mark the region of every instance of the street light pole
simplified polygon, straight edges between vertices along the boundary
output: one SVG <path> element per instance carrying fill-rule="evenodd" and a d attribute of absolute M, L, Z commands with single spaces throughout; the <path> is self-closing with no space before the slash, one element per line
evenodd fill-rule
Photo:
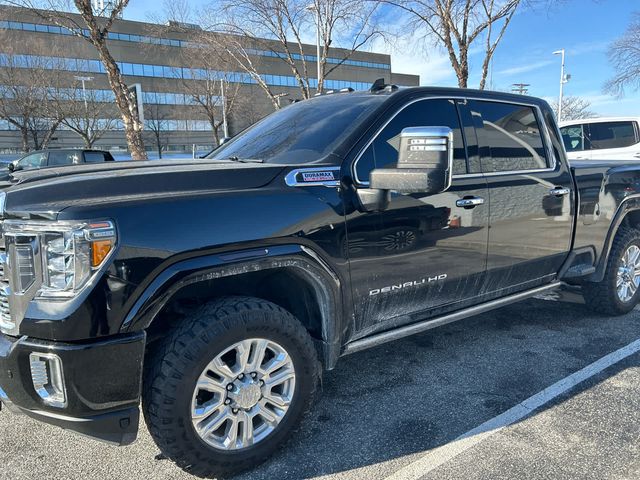
<path fill-rule="evenodd" d="M 321 59 L 321 38 L 320 13 L 319 9 L 317 5 L 313 4 L 308 6 L 306 10 L 315 12 L 316 28 L 316 42 L 317 72 L 317 79 L 318 83 L 317 88 L 317 92 L 321 93 L 320 85 L 320 81 L 322 76 Z"/>
<path fill-rule="evenodd" d="M 229 134 L 227 116 L 226 105 L 225 90 L 224 79 L 220 79 L 221 87 L 221 96 L 222 108 L 223 126 L 223 130 L 224 138 L 229 138 Z"/>
<path fill-rule="evenodd" d="M 80 81 L 82 85 L 83 97 L 84 104 L 85 108 L 85 111 L 88 112 L 88 107 L 86 94 L 85 83 L 87 81 L 92 81 L 94 77 L 77 76 L 73 77 L 78 81 Z"/>
<path fill-rule="evenodd" d="M 562 113 L 563 91 L 563 86 L 566 82 L 565 77 L 565 49 L 561 49 L 552 53 L 555 55 L 561 55 L 561 67 L 560 84 L 559 95 L 558 110 L 557 114 L 559 123 L 562 119 Z"/>

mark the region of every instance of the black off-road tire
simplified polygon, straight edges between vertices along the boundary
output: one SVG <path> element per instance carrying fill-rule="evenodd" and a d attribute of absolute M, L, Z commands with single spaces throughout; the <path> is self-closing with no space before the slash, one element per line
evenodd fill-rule
<path fill-rule="evenodd" d="M 294 316 L 275 304 L 253 297 L 228 297 L 207 304 L 198 309 L 152 351 L 148 360 L 143 386 L 143 413 L 151 435 L 163 454 L 188 473 L 201 477 L 225 477 L 256 466 L 270 456 L 298 427 L 305 413 L 310 409 L 316 393 L 320 372 L 317 354 L 309 334 Z M 275 341 L 285 349 L 292 359 L 295 371 L 295 392 L 287 413 L 270 435 L 253 446 L 238 450 L 226 451 L 214 448 L 205 443 L 196 432 L 191 421 L 191 403 L 196 381 L 208 363 L 224 350 L 238 341 L 257 337 Z"/>
<path fill-rule="evenodd" d="M 637 245 L 640 249 L 640 231 L 636 229 L 627 227 L 622 227 L 619 231 L 614 239 L 607 263 L 604 277 L 601 282 L 584 282 L 582 286 L 582 292 L 586 305 L 591 309 L 599 313 L 612 316 L 622 315 L 628 313 L 637 305 L 640 298 L 640 290 L 639 288 L 629 302 L 624 302 L 619 298 L 616 287 L 617 272 L 622 258 L 627 249 L 632 245 Z"/>

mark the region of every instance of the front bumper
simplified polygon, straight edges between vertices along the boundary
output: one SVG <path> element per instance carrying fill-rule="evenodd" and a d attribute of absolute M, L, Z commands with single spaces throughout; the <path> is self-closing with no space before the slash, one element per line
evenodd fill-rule
<path fill-rule="evenodd" d="M 125 445 L 133 442 L 137 436 L 142 373 L 146 336 L 143 331 L 131 334 L 114 336 L 98 341 L 75 343 L 54 342 L 32 339 L 28 337 L 14 338 L 0 334 L 0 401 L 12 411 L 24 413 L 38 420 L 55 425 L 111 443 Z M 65 407 L 60 408 L 47 405 L 35 390 L 32 379 L 29 355 L 33 352 L 55 354 L 61 359 L 67 400 Z"/>

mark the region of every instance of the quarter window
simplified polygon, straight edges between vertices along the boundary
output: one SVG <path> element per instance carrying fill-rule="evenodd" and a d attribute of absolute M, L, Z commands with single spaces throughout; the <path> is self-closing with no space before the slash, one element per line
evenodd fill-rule
<path fill-rule="evenodd" d="M 435 126 L 445 126 L 453 129 L 454 143 L 454 156 L 453 175 L 467 173 L 465 146 L 463 141 L 459 119 L 456 106 L 453 100 L 440 99 L 420 101 L 410 104 L 394 117 L 391 121 L 378 135 L 359 158 L 356 164 L 356 171 L 357 179 L 361 182 L 368 182 L 370 173 L 373 169 L 388 166 L 398 162 L 399 140 L 400 133 L 404 128 L 422 126 L 428 127 Z"/>
<path fill-rule="evenodd" d="M 544 169 L 548 167 L 548 162 L 541 133 L 540 127 L 535 111 L 532 107 L 505 103 L 471 100 L 468 104 L 475 121 L 479 142 L 483 146 L 488 148 L 488 155 L 484 155 L 482 159 L 482 167 L 484 172 L 493 172 Z"/>
<path fill-rule="evenodd" d="M 105 157 L 103 153 L 101 152 L 84 152 L 85 162 L 88 163 L 96 163 L 105 161 Z"/>

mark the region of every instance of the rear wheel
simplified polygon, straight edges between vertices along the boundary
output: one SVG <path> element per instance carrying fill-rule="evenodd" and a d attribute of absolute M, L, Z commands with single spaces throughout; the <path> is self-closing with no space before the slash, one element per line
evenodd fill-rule
<path fill-rule="evenodd" d="M 145 381 L 143 405 L 146 420 L 153 438 L 163 453 L 185 470 L 199 476 L 228 475 L 255 466 L 267 458 L 296 428 L 314 396 L 319 372 L 316 352 L 307 331 L 290 313 L 272 303 L 250 297 L 232 297 L 206 305 L 189 319 L 155 351 Z"/>
<path fill-rule="evenodd" d="M 595 311 L 609 315 L 619 315 L 627 313 L 635 307 L 640 299 L 640 231 L 630 228 L 624 228 L 619 231 L 614 240 L 607 264 L 603 280 L 597 283 L 591 282 L 585 282 L 582 287 L 583 295 L 586 304 Z"/>

